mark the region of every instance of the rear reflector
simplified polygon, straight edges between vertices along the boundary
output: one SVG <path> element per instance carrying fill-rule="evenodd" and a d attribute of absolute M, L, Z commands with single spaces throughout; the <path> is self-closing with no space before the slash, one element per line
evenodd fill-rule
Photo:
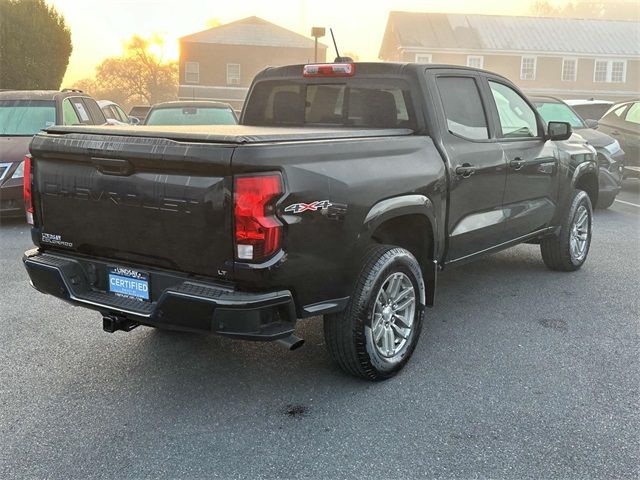
<path fill-rule="evenodd" d="M 28 223 L 32 225 L 34 224 L 33 215 L 34 210 L 33 207 L 32 195 L 31 186 L 31 156 L 27 155 L 24 159 L 23 189 L 23 196 L 25 208 L 26 218 Z"/>
<path fill-rule="evenodd" d="M 275 202 L 283 194 L 282 177 L 278 174 L 270 174 L 255 176 L 244 176 L 236 177 L 234 192 L 235 252 L 237 259 L 253 261 L 265 259 L 271 256 L 279 250 L 281 243 L 281 234 L 282 226 L 275 214 Z"/>
<path fill-rule="evenodd" d="M 305 65 L 303 69 L 303 77 L 344 77 L 353 76 L 355 73 L 355 64 L 349 63 L 336 63 L 334 64 L 315 64 Z"/>

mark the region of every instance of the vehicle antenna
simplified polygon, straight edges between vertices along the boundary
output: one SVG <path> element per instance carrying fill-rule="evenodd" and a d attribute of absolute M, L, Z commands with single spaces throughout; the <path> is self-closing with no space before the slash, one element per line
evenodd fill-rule
<path fill-rule="evenodd" d="M 334 46 L 336 53 L 336 57 L 335 62 L 339 62 L 341 61 L 341 57 L 339 53 L 337 45 L 334 34 L 332 30 L 332 28 L 329 28 L 330 32 Z"/>

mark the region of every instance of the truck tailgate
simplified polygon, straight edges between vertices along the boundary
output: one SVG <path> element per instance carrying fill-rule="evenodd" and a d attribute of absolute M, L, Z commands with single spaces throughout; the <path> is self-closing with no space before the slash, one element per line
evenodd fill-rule
<path fill-rule="evenodd" d="M 37 215 L 34 241 L 44 248 L 62 249 L 113 260 L 178 270 L 190 273 L 214 276 L 233 260 L 230 168 L 233 145 L 180 142 L 156 138 L 71 133 L 64 135 L 37 135 L 32 142 L 34 199 Z"/>

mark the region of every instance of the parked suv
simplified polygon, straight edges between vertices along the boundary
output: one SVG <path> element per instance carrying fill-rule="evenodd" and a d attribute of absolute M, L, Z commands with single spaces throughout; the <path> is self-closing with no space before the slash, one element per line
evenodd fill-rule
<path fill-rule="evenodd" d="M 88 95 L 79 90 L 47 91 L 8 90 L 0 92 L 0 217 L 25 215 L 22 196 L 24 164 L 23 160 L 28 151 L 28 146 L 34 134 L 54 125 L 97 125 L 106 123 L 106 119 L 95 100 Z"/>
<path fill-rule="evenodd" d="M 132 124 L 136 125 L 139 124 L 139 120 L 135 117 L 129 117 L 124 111 L 121 106 L 114 102 L 109 100 L 98 100 L 97 102 L 105 116 L 108 124 L 118 125 L 119 124 Z"/>

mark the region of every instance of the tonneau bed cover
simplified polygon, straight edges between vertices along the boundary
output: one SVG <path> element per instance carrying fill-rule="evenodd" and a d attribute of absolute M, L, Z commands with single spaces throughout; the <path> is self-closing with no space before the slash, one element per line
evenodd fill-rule
<path fill-rule="evenodd" d="M 110 126 L 54 126 L 45 130 L 49 134 L 80 134 L 156 138 L 163 138 L 177 141 L 240 144 L 266 143 L 288 141 L 323 140 L 333 139 L 382 137 L 411 135 L 414 131 L 410 129 L 380 129 L 303 127 L 264 127 L 240 125 L 207 125 L 203 126 L 138 126 L 134 127 Z"/>

